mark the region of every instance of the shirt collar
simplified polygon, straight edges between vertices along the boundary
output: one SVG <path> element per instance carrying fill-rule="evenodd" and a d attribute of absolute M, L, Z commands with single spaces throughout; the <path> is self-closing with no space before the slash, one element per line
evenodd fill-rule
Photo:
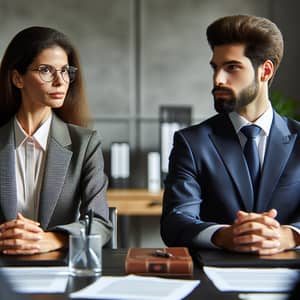
<path fill-rule="evenodd" d="M 269 101 L 267 110 L 254 122 L 252 123 L 250 122 L 242 116 L 237 113 L 238 112 L 233 112 L 229 113 L 229 117 L 233 125 L 236 132 L 237 133 L 239 132 L 241 128 L 247 125 L 254 124 L 258 126 L 262 129 L 264 135 L 268 136 L 269 134 L 272 123 L 273 117 L 273 110 L 270 102 Z"/>
<path fill-rule="evenodd" d="M 45 152 L 47 148 L 48 135 L 49 136 L 51 122 L 52 118 L 52 114 L 50 114 L 50 115 L 40 126 L 36 131 L 31 138 L 33 138 L 40 146 Z M 23 144 L 30 137 L 24 130 L 18 121 L 16 117 L 15 116 L 14 123 L 15 143 L 16 148 Z"/>

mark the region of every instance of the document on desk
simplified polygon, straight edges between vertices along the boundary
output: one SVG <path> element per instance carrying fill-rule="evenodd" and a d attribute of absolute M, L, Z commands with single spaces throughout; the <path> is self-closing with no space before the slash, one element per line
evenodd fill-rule
<path fill-rule="evenodd" d="M 247 294 L 239 294 L 238 297 L 239 299 L 244 300 L 288 300 L 290 296 L 289 297 L 289 293 L 250 293 Z"/>
<path fill-rule="evenodd" d="M 4 267 L 0 269 L 8 279 L 11 284 L 13 289 L 17 292 L 24 293 L 61 293 L 65 292 L 68 280 L 69 271 L 67 267 Z"/>
<path fill-rule="evenodd" d="M 70 298 L 100 299 L 136 300 L 178 300 L 183 298 L 192 292 L 193 290 L 200 282 L 199 280 L 182 280 L 161 278 L 144 276 L 128 275 L 129 276 L 117 277 L 112 277 L 104 276 L 89 286 L 77 292 L 70 294 Z"/>
<path fill-rule="evenodd" d="M 291 291 L 299 275 L 299 270 L 283 268 L 226 268 L 210 267 L 204 266 L 203 269 L 206 274 L 218 289 L 222 291 L 253 292 L 287 292 Z"/>

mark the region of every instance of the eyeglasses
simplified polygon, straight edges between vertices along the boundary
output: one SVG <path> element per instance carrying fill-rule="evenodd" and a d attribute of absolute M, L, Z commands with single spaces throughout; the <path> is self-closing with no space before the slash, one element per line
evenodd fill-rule
<path fill-rule="evenodd" d="M 36 71 L 38 72 L 41 79 L 46 82 L 51 82 L 56 78 L 57 74 L 57 72 L 60 72 L 63 79 L 66 83 L 72 83 L 75 79 L 76 72 L 78 68 L 71 66 L 65 66 L 61 68 L 61 70 L 56 69 L 55 67 L 50 65 L 44 64 L 40 65 L 35 69 L 31 69 L 31 71 Z"/>

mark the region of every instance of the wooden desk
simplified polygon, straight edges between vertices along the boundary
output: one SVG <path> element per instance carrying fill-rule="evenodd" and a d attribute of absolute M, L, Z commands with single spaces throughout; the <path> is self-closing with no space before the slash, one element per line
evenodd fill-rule
<path fill-rule="evenodd" d="M 163 192 L 161 191 L 157 193 L 152 193 L 145 189 L 109 189 L 107 192 L 107 197 L 108 205 L 112 207 L 116 207 L 118 211 L 118 215 L 127 215 L 146 216 L 144 215 L 153 216 L 160 216 L 162 211 L 162 200 Z"/>

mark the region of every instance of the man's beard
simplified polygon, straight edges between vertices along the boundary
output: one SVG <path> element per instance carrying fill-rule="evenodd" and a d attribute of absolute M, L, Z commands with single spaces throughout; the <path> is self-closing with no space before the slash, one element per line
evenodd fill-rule
<path fill-rule="evenodd" d="M 229 88 L 224 87 L 220 86 L 217 86 L 213 88 L 212 93 L 214 94 L 215 91 L 224 91 L 232 95 L 230 96 L 232 97 L 225 99 L 221 97 L 217 99 L 214 95 L 214 104 L 215 110 L 219 113 L 229 113 L 234 111 L 238 111 L 242 108 L 246 106 L 253 101 L 256 97 L 257 96 L 259 87 L 258 86 L 258 82 L 255 78 L 254 81 L 247 87 L 242 90 L 239 94 L 240 95 L 235 96 L 233 91 Z"/>

